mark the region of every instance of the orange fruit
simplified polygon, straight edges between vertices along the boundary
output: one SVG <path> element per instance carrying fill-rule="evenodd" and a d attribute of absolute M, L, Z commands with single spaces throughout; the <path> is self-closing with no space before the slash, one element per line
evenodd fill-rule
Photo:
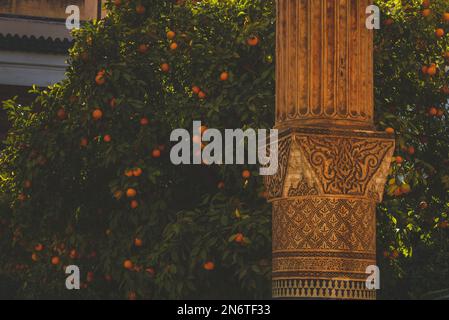
<path fill-rule="evenodd" d="M 208 271 L 213 271 L 215 268 L 215 264 L 213 262 L 209 261 L 210 262 L 206 262 L 203 266 L 204 269 Z"/>
<path fill-rule="evenodd" d="M 425 17 L 426 17 L 430 16 L 432 12 L 431 9 L 425 9 L 422 11 L 422 15 Z"/>
<path fill-rule="evenodd" d="M 136 8 L 136 13 L 141 15 L 145 13 L 146 10 L 144 6 L 142 5 L 137 5 Z"/>
<path fill-rule="evenodd" d="M 397 164 L 401 164 L 405 161 L 404 160 L 401 156 L 397 156 L 395 160 L 395 161 Z"/>
<path fill-rule="evenodd" d="M 229 78 L 229 74 L 226 72 L 222 72 L 220 76 L 220 80 L 223 81 L 227 81 Z"/>
<path fill-rule="evenodd" d="M 155 158 L 160 158 L 161 156 L 161 151 L 158 149 L 154 149 L 152 152 L 152 157 Z"/>
<path fill-rule="evenodd" d="M 436 29 L 435 33 L 438 38 L 440 38 L 444 36 L 445 34 L 445 33 L 444 29 L 440 28 Z"/>
<path fill-rule="evenodd" d="M 95 109 L 92 114 L 93 119 L 97 121 L 101 119 L 103 117 L 103 113 L 101 109 Z"/>
<path fill-rule="evenodd" d="M 429 115 L 432 116 L 437 116 L 438 112 L 438 109 L 434 107 L 431 107 L 429 110 Z"/>
<path fill-rule="evenodd" d="M 130 260 L 125 260 L 123 264 L 124 268 L 128 270 L 131 270 L 134 266 L 133 262 Z"/>
<path fill-rule="evenodd" d="M 410 145 L 407 149 L 408 154 L 410 155 L 414 155 L 416 151 L 415 148 L 416 147 L 411 146 Z"/>
<path fill-rule="evenodd" d="M 82 138 L 80 142 L 80 146 L 83 147 L 87 147 L 88 143 L 88 142 L 87 138 Z"/>
<path fill-rule="evenodd" d="M 386 133 L 391 135 L 395 134 L 395 129 L 390 127 L 386 129 L 385 130 Z"/>
<path fill-rule="evenodd" d="M 423 66 L 421 70 L 423 74 L 427 74 L 428 72 L 428 67 L 427 66 Z"/>
<path fill-rule="evenodd" d="M 134 245 L 137 247 L 142 247 L 143 245 L 143 241 L 141 239 L 137 238 L 134 240 Z"/>
<path fill-rule="evenodd" d="M 259 38 L 256 36 L 252 36 L 247 39 L 247 42 L 250 47 L 251 46 L 257 46 L 259 43 Z"/>
<path fill-rule="evenodd" d="M 141 168 L 135 168 L 133 171 L 133 175 L 136 177 L 138 177 L 142 175 L 143 171 Z"/>
<path fill-rule="evenodd" d="M 201 99 L 205 99 L 206 97 L 206 93 L 202 91 L 201 90 L 198 94 L 198 97 Z"/>
<path fill-rule="evenodd" d="M 130 177 L 134 176 L 133 175 L 133 170 L 126 170 L 125 172 L 125 176 Z"/>
<path fill-rule="evenodd" d="M 72 249 L 69 254 L 69 257 L 72 259 L 76 259 L 78 256 L 78 254 L 76 250 L 74 249 Z"/>
<path fill-rule="evenodd" d="M 121 0 L 114 0 L 114 5 L 118 7 L 119 6 L 121 5 Z"/>
<path fill-rule="evenodd" d="M 220 189 L 221 190 L 225 188 L 225 183 L 222 181 L 220 181 L 217 186 L 219 190 Z"/>
<path fill-rule="evenodd" d="M 105 84 L 106 80 L 105 79 L 105 72 L 106 74 L 105 70 L 100 70 L 97 74 L 95 80 L 97 84 L 97 85 L 101 85 Z"/>
<path fill-rule="evenodd" d="M 149 122 L 148 118 L 145 117 L 140 120 L 140 125 L 142 126 L 146 126 L 150 123 Z"/>
<path fill-rule="evenodd" d="M 137 296 L 136 292 L 132 291 L 128 293 L 128 300 L 133 301 L 137 300 Z"/>
<path fill-rule="evenodd" d="M 432 64 L 429 68 L 428 66 L 427 74 L 431 76 L 432 76 L 436 75 L 437 71 L 437 68 L 435 64 Z"/>
<path fill-rule="evenodd" d="M 44 246 L 43 245 L 39 243 L 40 244 L 38 244 L 34 247 L 35 251 L 40 252 L 44 250 Z"/>
<path fill-rule="evenodd" d="M 428 8 L 430 5 L 430 0 L 424 0 L 422 1 L 422 5 L 424 8 Z"/>
<path fill-rule="evenodd" d="M 56 256 L 54 257 L 52 257 L 51 262 L 51 264 L 56 265 L 60 264 L 60 258 Z"/>
<path fill-rule="evenodd" d="M 137 191 L 135 189 L 131 188 L 129 188 L 126 192 L 126 194 L 128 198 L 132 198 L 136 197 L 137 193 Z"/>
<path fill-rule="evenodd" d="M 170 45 L 170 49 L 172 50 L 176 50 L 178 48 L 178 44 L 175 42 L 174 42 Z"/>
<path fill-rule="evenodd" d="M 34 252 L 31 256 L 32 261 L 37 262 L 39 259 L 38 255 L 35 253 Z"/>
<path fill-rule="evenodd" d="M 149 49 L 149 45 L 147 44 L 141 44 L 140 46 L 139 44 L 138 51 L 139 53 L 143 54 L 147 53 Z"/>
<path fill-rule="evenodd" d="M 238 234 L 237 234 L 235 238 L 235 242 L 239 243 L 243 243 L 245 238 L 244 239 L 244 235 L 240 233 Z"/>
<path fill-rule="evenodd" d="M 445 22 L 449 22 L 449 13 L 447 12 L 446 11 L 443 15 L 443 19 Z"/>
<path fill-rule="evenodd" d="M 176 34 L 174 31 L 168 31 L 167 33 L 167 37 L 169 40 L 173 40 L 175 38 Z"/>
<path fill-rule="evenodd" d="M 132 201 L 131 201 L 130 206 L 132 209 L 136 209 L 140 206 L 139 205 L 138 201 L 134 200 Z"/>
<path fill-rule="evenodd" d="M 197 86 L 193 86 L 192 88 L 192 92 L 197 95 L 201 92 L 201 89 Z"/>
<path fill-rule="evenodd" d="M 244 170 L 242 173 L 242 177 L 245 179 L 249 179 L 251 176 L 251 172 L 248 170 Z"/>
<path fill-rule="evenodd" d="M 57 113 L 57 117 L 61 120 L 65 120 L 67 118 L 67 114 L 64 108 L 60 108 Z"/>
<path fill-rule="evenodd" d="M 105 135 L 104 138 L 104 142 L 109 143 L 112 141 L 112 137 L 109 135 Z"/>
<path fill-rule="evenodd" d="M 170 71 L 170 67 L 168 63 L 163 63 L 161 66 L 161 70 L 166 73 L 168 73 Z"/>

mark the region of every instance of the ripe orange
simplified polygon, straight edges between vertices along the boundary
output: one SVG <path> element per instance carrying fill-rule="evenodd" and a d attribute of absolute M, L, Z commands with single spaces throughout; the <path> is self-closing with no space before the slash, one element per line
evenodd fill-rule
<path fill-rule="evenodd" d="M 447 12 L 446 11 L 443 15 L 443 19 L 445 22 L 449 22 L 449 13 Z"/>
<path fill-rule="evenodd" d="M 192 88 L 192 92 L 197 95 L 201 92 L 201 89 L 197 86 L 193 86 Z"/>
<path fill-rule="evenodd" d="M 226 72 L 222 72 L 220 76 L 220 80 L 223 81 L 227 81 L 229 78 L 229 74 Z"/>
<path fill-rule="evenodd" d="M 105 72 L 106 74 L 105 70 L 100 70 L 97 74 L 95 79 L 96 83 L 96 84 L 101 86 L 101 85 L 105 84 L 106 80 L 105 79 Z"/>
<path fill-rule="evenodd" d="M 140 120 L 140 124 L 141 126 L 145 126 L 149 125 L 149 121 L 148 118 L 145 117 Z"/>
<path fill-rule="evenodd" d="M 126 170 L 125 172 L 125 176 L 130 177 L 134 176 L 133 175 L 133 171 L 131 170 Z"/>
<path fill-rule="evenodd" d="M 436 75 L 437 71 L 437 68 L 435 64 L 433 64 L 429 67 L 428 68 L 427 74 L 431 76 L 432 76 Z"/>
<path fill-rule="evenodd" d="M 201 99 L 205 99 L 206 97 L 206 93 L 202 91 L 201 90 L 198 94 L 198 97 Z"/>
<path fill-rule="evenodd" d="M 428 66 L 426 66 L 424 65 L 421 70 L 423 74 L 427 74 L 428 72 Z"/>
<path fill-rule="evenodd" d="M 161 156 L 161 151 L 158 149 L 154 149 L 152 152 L 152 157 L 155 158 L 160 158 Z"/>
<path fill-rule="evenodd" d="M 429 115 L 435 117 L 433 116 L 437 116 L 438 112 L 438 109 L 435 107 L 431 107 L 429 110 Z"/>
<path fill-rule="evenodd" d="M 422 11 L 422 15 L 425 17 L 426 17 L 430 16 L 432 12 L 431 9 L 425 9 Z"/>
<path fill-rule="evenodd" d="M 125 260 L 123 264 L 124 268 L 128 270 L 131 270 L 134 266 L 133 262 L 130 260 Z"/>
<path fill-rule="evenodd" d="M 101 109 L 97 109 L 93 111 L 92 115 L 93 119 L 97 121 L 101 119 L 103 117 L 103 113 Z"/>
<path fill-rule="evenodd" d="M 141 239 L 137 238 L 134 240 L 134 245 L 137 247 L 142 247 L 143 245 L 143 241 Z"/>
<path fill-rule="evenodd" d="M 416 147 L 411 146 L 410 145 L 407 149 L 408 154 L 410 155 L 414 155 L 416 151 L 415 148 Z"/>
<path fill-rule="evenodd" d="M 105 135 L 104 138 L 104 142 L 109 143 L 112 141 L 112 137 L 109 135 Z"/>
<path fill-rule="evenodd" d="M 164 63 L 161 65 L 161 69 L 164 73 L 168 73 L 170 71 L 170 67 L 168 63 Z"/>
<path fill-rule="evenodd" d="M 35 253 L 34 252 L 31 256 L 32 261 L 37 262 L 39 259 L 38 255 Z"/>
<path fill-rule="evenodd" d="M 132 201 L 131 201 L 130 206 L 132 209 L 136 209 L 140 206 L 139 205 L 138 201 L 134 200 Z"/>
<path fill-rule="evenodd" d="M 172 50 L 176 50 L 178 48 L 178 44 L 175 42 L 174 42 L 170 45 L 170 49 Z"/>
<path fill-rule="evenodd" d="M 69 257 L 72 259 L 76 259 L 78 256 L 78 254 L 76 250 L 74 249 L 72 249 L 69 254 Z"/>
<path fill-rule="evenodd" d="M 404 160 L 401 156 L 397 156 L 395 160 L 397 164 L 401 164 L 405 161 Z"/>
<path fill-rule="evenodd" d="M 209 261 L 210 262 L 206 262 L 203 266 L 204 269 L 208 271 L 213 271 L 215 268 L 215 264 L 213 262 Z"/>
<path fill-rule="evenodd" d="M 222 181 L 221 180 L 218 184 L 217 188 L 218 186 L 218 190 L 219 188 L 221 190 L 225 188 L 225 183 Z"/>
<path fill-rule="evenodd" d="M 141 15 L 145 13 L 146 10 L 144 6 L 142 5 L 137 5 L 136 8 L 136 13 Z"/>
<path fill-rule="evenodd" d="M 424 8 L 428 8 L 430 5 L 430 0 L 424 0 L 422 1 L 422 5 Z"/>
<path fill-rule="evenodd" d="M 175 38 L 176 34 L 174 31 L 168 31 L 167 33 L 167 37 L 169 40 L 173 40 Z"/>
<path fill-rule="evenodd" d="M 121 0 L 114 0 L 114 5 L 118 7 L 119 6 L 121 5 Z"/>
<path fill-rule="evenodd" d="M 235 242 L 239 243 L 243 243 L 245 238 L 243 234 L 240 233 L 236 235 Z"/>
<path fill-rule="evenodd" d="M 82 138 L 80 142 L 80 146 L 83 147 L 87 147 L 88 143 L 88 142 L 87 138 Z"/>
<path fill-rule="evenodd" d="M 65 120 L 67 118 L 67 114 L 64 108 L 60 108 L 57 113 L 57 117 L 61 120 Z"/>
<path fill-rule="evenodd" d="M 244 170 L 242 173 L 242 177 L 245 179 L 249 179 L 251 176 L 251 172 L 248 170 Z"/>
<path fill-rule="evenodd" d="M 391 135 L 395 134 L 395 129 L 390 127 L 386 129 L 385 130 L 386 133 Z"/>
<path fill-rule="evenodd" d="M 139 44 L 138 51 L 138 52 L 142 54 L 146 54 L 147 53 L 149 49 L 149 45 L 147 44 L 141 44 L 140 46 Z"/>
<path fill-rule="evenodd" d="M 137 193 L 137 191 L 135 189 L 131 188 L 129 188 L 126 193 L 126 194 L 128 198 L 132 198 L 136 197 Z"/>
<path fill-rule="evenodd" d="M 251 46 L 257 46 L 259 43 L 259 38 L 256 36 L 252 36 L 247 39 L 247 42 L 250 47 Z"/>
<path fill-rule="evenodd" d="M 39 243 L 40 244 L 38 244 L 34 247 L 35 251 L 40 252 L 44 250 L 44 246 L 43 245 Z"/>
<path fill-rule="evenodd" d="M 133 171 L 133 176 L 138 177 L 142 175 L 143 171 L 141 168 L 135 168 Z"/>
<path fill-rule="evenodd" d="M 54 257 L 52 257 L 51 262 L 51 264 L 56 265 L 60 264 L 60 258 L 56 256 Z"/>
<path fill-rule="evenodd" d="M 435 33 L 438 38 L 442 38 L 445 34 L 445 33 L 444 29 L 440 28 L 439 28 L 437 29 L 436 29 Z"/>

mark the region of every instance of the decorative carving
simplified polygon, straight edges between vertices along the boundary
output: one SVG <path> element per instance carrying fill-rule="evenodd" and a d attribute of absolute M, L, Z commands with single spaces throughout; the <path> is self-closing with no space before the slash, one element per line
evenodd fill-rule
<path fill-rule="evenodd" d="M 287 199 L 274 202 L 273 207 L 273 252 L 297 251 L 302 250 L 326 251 L 333 250 L 353 252 L 375 253 L 375 205 L 373 201 L 312 197 L 301 199 Z"/>
<path fill-rule="evenodd" d="M 372 179 L 386 159 L 387 153 L 392 149 L 393 145 L 392 141 L 372 140 L 344 137 L 302 136 L 298 138 L 298 142 L 314 172 L 318 176 L 324 193 L 337 195 L 340 194 L 358 196 L 365 196 L 368 184 L 372 182 Z"/>
<path fill-rule="evenodd" d="M 273 298 L 291 298 L 314 299 L 334 299 L 357 300 L 372 300 L 376 299 L 376 290 L 367 290 L 366 287 L 365 281 L 356 281 L 339 279 L 335 280 L 315 279 L 300 279 L 278 280 L 273 280 Z"/>
<path fill-rule="evenodd" d="M 289 137 L 283 139 L 278 142 L 278 159 L 279 163 L 278 167 L 278 171 L 276 175 L 270 176 L 265 176 L 265 183 L 269 198 L 278 198 L 282 196 L 285 178 L 287 173 L 288 165 L 289 158 L 292 141 Z"/>
<path fill-rule="evenodd" d="M 296 185 L 291 185 L 288 192 L 288 196 L 291 197 L 295 197 L 311 195 L 318 195 L 319 191 L 317 187 L 313 185 L 309 185 L 309 183 L 304 179 L 299 180 Z"/>

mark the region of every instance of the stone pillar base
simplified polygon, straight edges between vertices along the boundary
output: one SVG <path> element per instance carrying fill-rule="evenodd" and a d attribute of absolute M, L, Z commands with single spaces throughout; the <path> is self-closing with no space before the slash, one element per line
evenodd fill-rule
<path fill-rule="evenodd" d="M 394 141 L 384 134 L 371 131 L 357 131 L 303 128 L 286 131 L 282 134 L 279 143 L 279 170 L 277 175 L 265 178 L 270 200 L 273 204 L 273 298 L 356 299 L 375 299 L 377 293 L 366 288 L 366 268 L 376 264 L 376 203 L 382 200 L 385 182 L 394 150 Z"/>

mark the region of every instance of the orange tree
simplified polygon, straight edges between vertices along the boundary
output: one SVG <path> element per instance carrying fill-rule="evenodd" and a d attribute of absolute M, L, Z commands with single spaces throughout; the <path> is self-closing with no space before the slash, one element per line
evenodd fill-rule
<path fill-rule="evenodd" d="M 1 156 L 2 210 L 0 224 L 0 275 L 13 279 L 15 297 L 80 298 L 260 298 L 270 296 L 271 220 L 262 182 L 254 166 L 173 166 L 169 158 L 171 130 L 179 128 L 191 128 L 193 120 L 200 120 L 209 128 L 272 128 L 274 116 L 274 69 L 275 21 L 274 2 L 264 0 L 200 1 L 116 0 L 106 3 L 111 12 L 104 20 L 87 24 L 76 32 L 66 81 L 39 92 L 32 106 L 22 106 L 10 100 L 4 103 L 12 125 Z M 448 60 L 447 1 L 379 1 L 385 18 L 376 38 L 376 103 L 379 129 L 396 133 L 398 140 L 398 150 L 392 166 L 385 202 L 379 209 L 379 253 L 384 279 L 384 297 L 419 297 L 432 290 L 448 288 L 447 212 L 448 162 L 446 103 L 448 95 L 446 67 Z M 63 267 L 74 264 L 80 266 L 83 290 L 66 291 Z"/>

